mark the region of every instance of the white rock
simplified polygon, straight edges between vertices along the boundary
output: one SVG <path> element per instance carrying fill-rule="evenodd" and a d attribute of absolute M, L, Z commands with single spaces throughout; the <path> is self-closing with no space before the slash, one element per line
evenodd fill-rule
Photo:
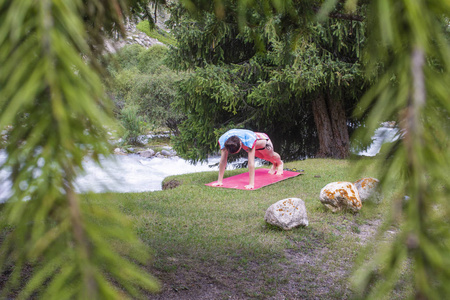
<path fill-rule="evenodd" d="M 161 150 L 160 154 L 166 156 L 172 156 L 171 152 L 167 150 L 163 149 L 164 150 Z"/>
<path fill-rule="evenodd" d="M 139 155 L 146 158 L 149 158 L 155 155 L 155 154 L 154 150 L 150 149 L 146 149 L 148 150 L 142 151 L 140 152 Z"/>
<path fill-rule="evenodd" d="M 114 153 L 117 154 L 126 155 L 126 153 L 123 149 L 119 148 L 115 148 Z"/>
<path fill-rule="evenodd" d="M 375 178 L 367 177 L 365 177 L 355 182 L 354 184 L 358 191 L 360 198 L 362 202 L 369 201 L 374 201 L 375 203 L 379 203 L 381 202 L 383 198 L 379 190 L 379 180 Z"/>
<path fill-rule="evenodd" d="M 267 223 L 274 225 L 281 228 L 285 230 L 289 230 L 296 227 L 301 226 L 308 226 L 308 222 L 305 204 L 302 199 L 296 198 L 286 198 L 275 203 L 270 206 L 267 210 L 264 218 Z"/>
<path fill-rule="evenodd" d="M 328 184 L 321 190 L 320 195 L 320 201 L 328 208 L 334 212 L 345 210 L 350 210 L 354 212 L 358 212 L 361 209 L 362 205 L 358 191 L 353 183 L 349 182 L 334 182 Z"/>

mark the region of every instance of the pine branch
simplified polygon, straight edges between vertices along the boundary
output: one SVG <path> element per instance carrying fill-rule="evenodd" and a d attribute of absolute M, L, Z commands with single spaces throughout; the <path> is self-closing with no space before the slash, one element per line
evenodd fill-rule
<path fill-rule="evenodd" d="M 132 262 L 148 259 L 146 247 L 138 241 L 130 226 L 115 225 L 122 221 L 120 215 L 91 207 L 89 211 L 82 210 L 82 203 L 74 192 L 73 183 L 77 170 L 83 170 L 82 160 L 89 155 L 98 160 L 100 154 L 110 154 L 104 126 L 113 124 L 107 105 L 101 80 L 93 65 L 98 65 L 96 52 L 90 50 L 101 46 L 106 30 L 123 27 L 124 1 L 82 0 L 44 0 L 36 2 L 25 0 L 10 1 L 0 1 L 0 64 L 3 68 L 0 77 L 0 125 L 12 125 L 7 152 L 7 158 L 2 168 L 12 167 L 12 195 L 2 211 L 5 217 L 1 218 L 2 226 L 15 228 L 7 236 L 0 252 L 1 268 L 14 266 L 10 281 L 5 287 L 15 288 L 20 284 L 24 295 L 36 294 L 43 297 L 64 298 L 69 294 L 75 298 L 118 298 L 124 296 L 109 282 L 115 282 L 134 297 L 138 297 L 141 290 L 154 291 L 158 289 L 156 281 Z M 112 244 L 116 242 L 125 245 L 135 245 L 140 257 L 123 258 Z M 35 270 L 24 276 L 20 271 L 29 263 Z M 97 226 L 102 219 L 102 214 L 112 218 L 103 217 L 109 226 Z M 117 226 L 113 233 L 108 229 Z M 65 255 L 55 259 L 61 252 Z"/>
<path fill-rule="evenodd" d="M 365 20 L 365 17 L 360 15 L 350 14 L 346 14 L 338 12 L 330 12 L 328 15 L 329 18 L 336 19 L 346 20 L 362 22 Z M 319 12 L 321 8 L 314 5 L 313 10 L 316 14 L 317 13 Z"/>

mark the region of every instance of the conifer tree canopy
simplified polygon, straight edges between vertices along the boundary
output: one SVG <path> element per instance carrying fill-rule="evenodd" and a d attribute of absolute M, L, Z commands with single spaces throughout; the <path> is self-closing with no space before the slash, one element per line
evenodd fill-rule
<path fill-rule="evenodd" d="M 82 160 L 89 156 L 98 161 L 101 154 L 108 155 L 110 151 L 105 127 L 113 123 L 101 80 L 98 56 L 102 53 L 104 37 L 123 29 L 123 19 L 128 13 L 127 1 L 79 0 L 0 0 L 0 129 L 8 128 L 7 160 L 1 167 L 9 171 L 12 184 L 12 195 L 2 207 L 1 231 L 0 271 L 8 280 L 1 290 L 1 298 L 10 298 L 10 293 L 20 298 L 65 299 L 69 298 L 88 299 L 139 297 L 144 290 L 158 291 L 158 282 L 135 263 L 146 264 L 149 250 L 136 237 L 129 222 L 119 213 L 105 210 L 94 203 L 83 203 L 75 192 L 73 184 L 76 174 L 83 170 Z M 117 244 L 125 245 L 119 254 Z M 143 1 L 131 1 L 135 5 Z"/>
<path fill-rule="evenodd" d="M 202 160 L 217 149 L 216 141 L 221 134 L 229 128 L 240 127 L 267 132 L 285 160 L 309 157 L 325 157 L 344 158 L 348 156 L 350 147 L 349 136 L 357 121 L 351 116 L 356 103 L 368 85 L 361 71 L 361 54 L 365 39 L 365 24 L 360 19 L 334 18 L 318 23 L 313 16 L 317 8 L 313 2 L 304 1 L 280 3 L 284 1 L 263 2 L 272 7 L 269 11 L 252 6 L 244 13 L 242 1 L 231 1 L 229 6 L 222 7 L 223 13 L 217 13 L 219 7 L 215 6 L 197 12 L 195 20 L 190 15 L 179 13 L 184 11 L 181 6 L 174 15 L 178 16 L 172 30 L 178 41 L 177 47 L 171 48 L 171 65 L 177 68 L 193 70 L 192 75 L 181 84 L 177 105 L 188 115 L 188 119 L 180 126 L 180 135 L 175 139 L 177 152 L 192 160 Z M 281 10 L 282 7 L 289 7 L 289 11 Z"/>

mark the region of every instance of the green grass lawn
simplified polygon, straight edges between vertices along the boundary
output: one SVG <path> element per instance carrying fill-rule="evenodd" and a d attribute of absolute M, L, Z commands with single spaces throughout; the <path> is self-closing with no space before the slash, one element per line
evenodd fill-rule
<path fill-rule="evenodd" d="M 226 299 L 231 296 L 240 299 L 344 299 L 352 296 L 349 280 L 355 260 L 363 245 L 370 240 L 390 207 L 389 198 L 379 205 L 365 203 L 358 214 L 329 212 L 319 201 L 320 189 L 329 183 L 336 181 L 355 181 L 363 176 L 378 177 L 373 168 L 358 176 L 351 171 L 355 168 L 349 160 L 310 159 L 288 163 L 284 167 L 305 169 L 305 174 L 257 190 L 247 191 L 208 187 L 203 185 L 217 179 L 217 172 L 205 172 L 169 177 L 164 181 L 177 180 L 182 184 L 175 189 L 144 193 L 116 194 L 101 194 L 85 196 L 90 201 L 104 203 L 105 207 L 116 207 L 132 219 L 137 235 L 154 250 L 152 266 L 147 270 L 159 278 L 163 288 L 162 294 L 153 297 L 160 299 Z M 268 207 L 279 200 L 291 197 L 298 197 L 305 201 L 310 226 L 289 231 L 283 231 L 264 223 L 264 214 Z M 225 177 L 248 171 L 246 169 L 226 171 Z"/>

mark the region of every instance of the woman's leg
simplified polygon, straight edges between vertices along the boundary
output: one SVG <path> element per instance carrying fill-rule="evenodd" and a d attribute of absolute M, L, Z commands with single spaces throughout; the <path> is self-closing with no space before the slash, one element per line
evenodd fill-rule
<path fill-rule="evenodd" d="M 270 140 L 268 140 L 266 144 L 266 145 L 265 149 L 256 151 L 255 156 L 270 162 L 273 164 L 271 170 L 269 170 L 269 174 L 273 174 L 282 175 L 283 173 L 283 163 L 281 159 L 280 155 L 273 150 L 273 146 Z"/>

